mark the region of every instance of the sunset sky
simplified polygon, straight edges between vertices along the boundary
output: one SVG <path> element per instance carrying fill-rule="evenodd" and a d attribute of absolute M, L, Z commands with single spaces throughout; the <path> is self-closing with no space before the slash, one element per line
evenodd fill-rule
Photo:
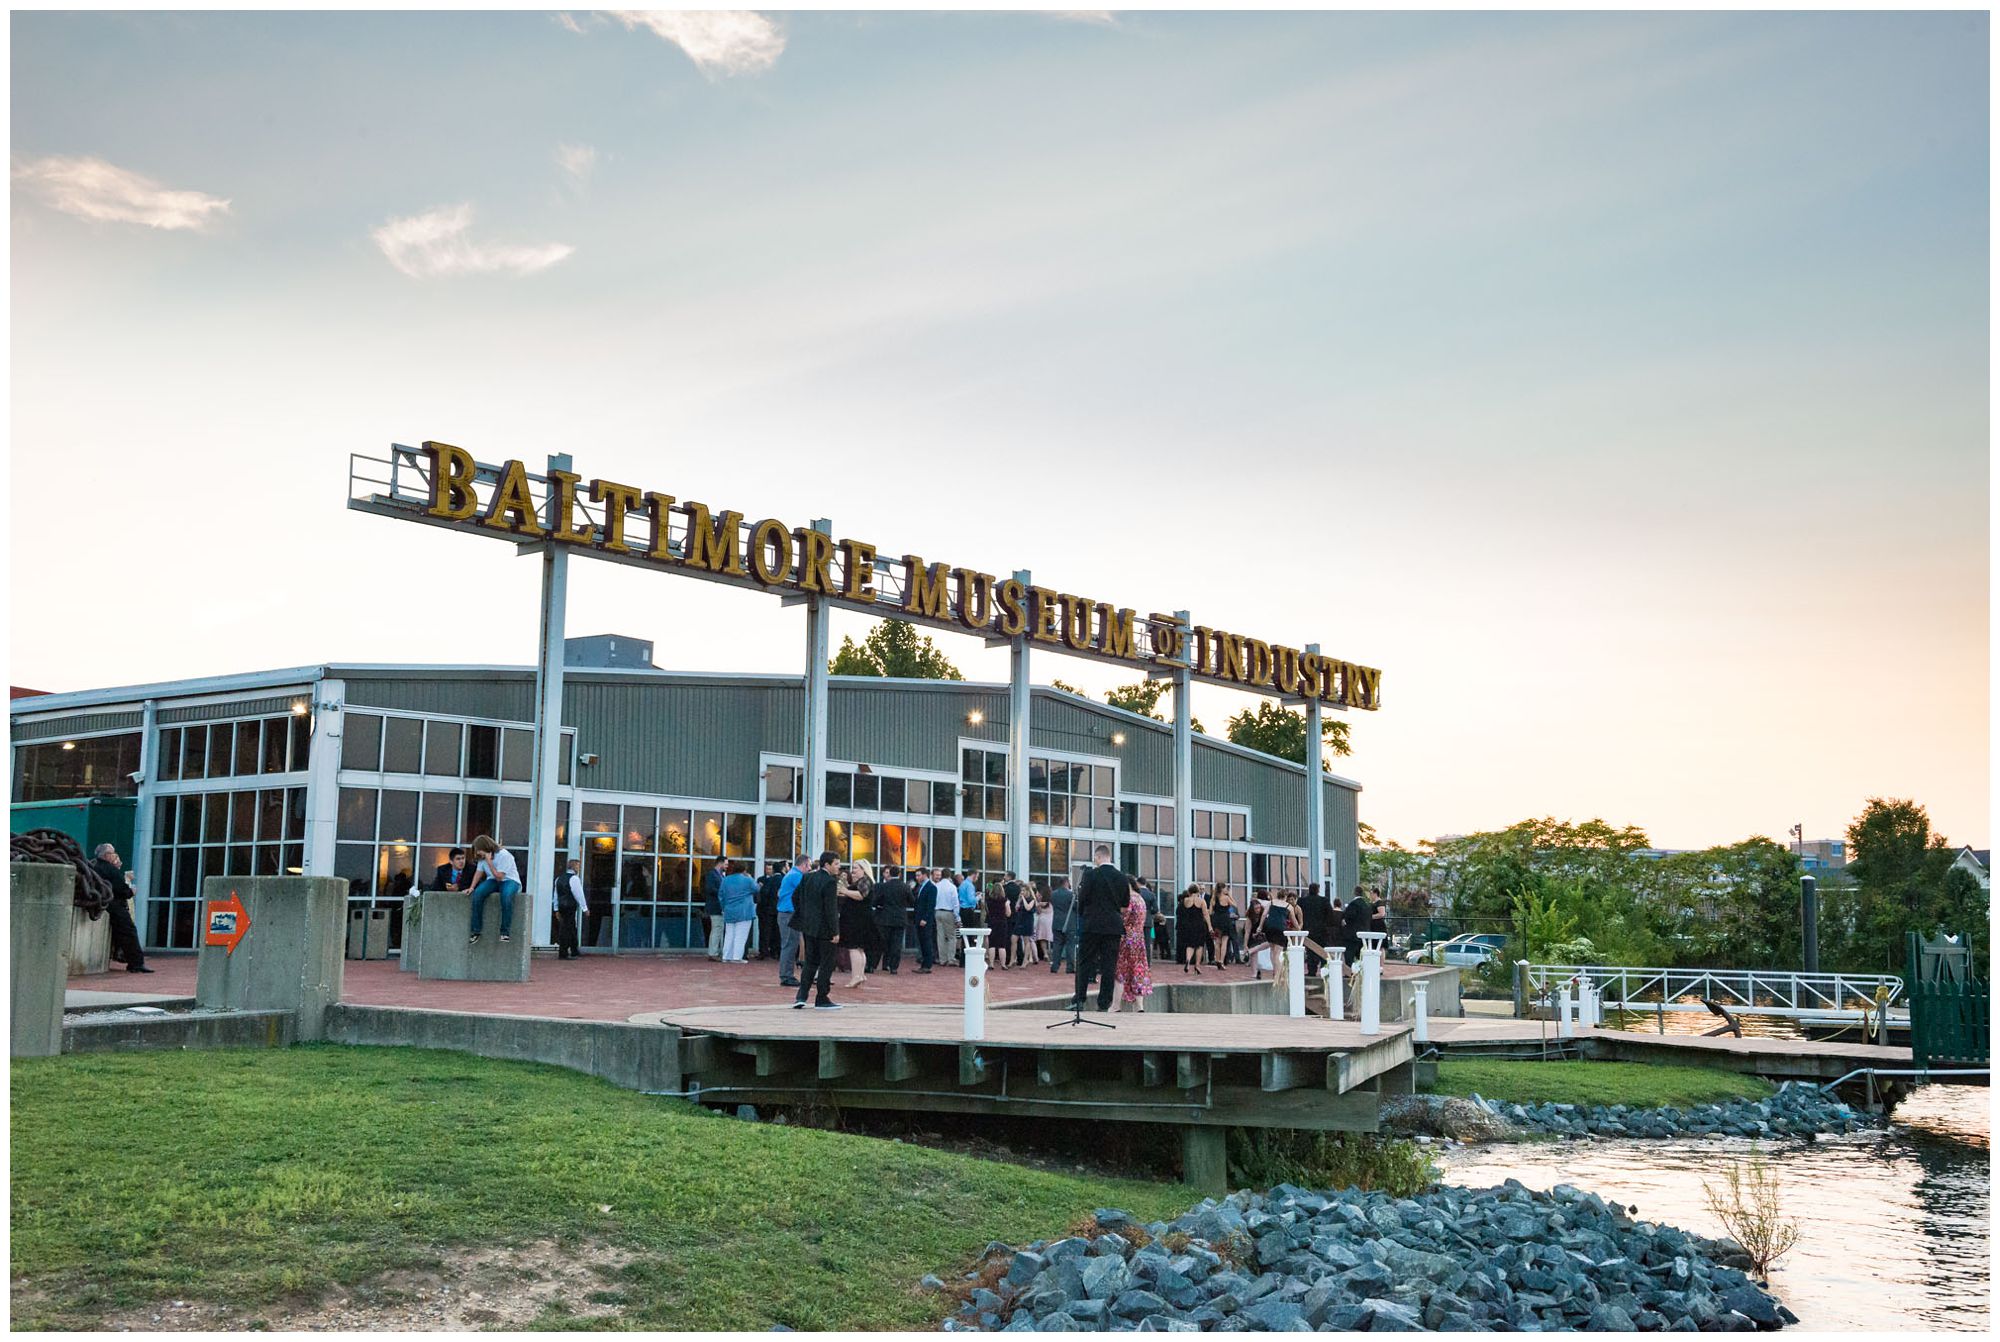
<path fill-rule="evenodd" d="M 815 518 L 879 544 L 1195 619 L 1383 668 L 1383 711 L 1352 715 L 1363 819 L 1404 842 L 1542 815 L 1638 824 L 1667 847 L 1840 833 L 1870 795 L 1915 797 L 1951 839 L 1985 846 L 1988 836 L 1988 21 L 1985 15 L 636 14 L 17 14 L 12 18 L 12 682 L 52 691 L 331 661 L 532 661 L 536 567 L 503 547 L 345 510 L 347 454 L 442 438 L 490 460 L 571 452 L 579 469 L 761 516 Z M 770 598 L 600 564 L 574 565 L 569 630 L 650 637 L 664 667 L 792 672 L 804 657 L 803 614 Z M 1034 673 L 1098 692 L 1128 677 L 1094 663 L 1037 656 Z M 1004 679 L 1006 654 L 945 637 L 968 675 Z M 1214 732 L 1249 696 L 1202 687 L 1194 706 Z"/>

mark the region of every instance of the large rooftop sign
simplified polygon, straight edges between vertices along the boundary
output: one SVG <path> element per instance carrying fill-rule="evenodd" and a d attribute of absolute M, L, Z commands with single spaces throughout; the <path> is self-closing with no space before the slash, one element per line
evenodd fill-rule
<path fill-rule="evenodd" d="M 350 465 L 349 507 L 537 546 L 551 543 L 584 555 L 796 597 L 817 598 L 842 607 L 998 640 L 1018 638 L 1154 674 L 1187 666 L 1194 678 L 1242 689 L 1366 711 L 1380 708 L 1380 670 L 1155 612 L 1140 616 L 1131 608 L 1034 584 L 1023 574 L 1005 577 L 912 554 L 888 556 L 874 543 L 768 517 L 758 519 L 643 487 L 557 469 L 532 473 L 521 459 L 483 465 L 463 448 L 429 441 L 417 449 L 397 445 L 387 460 L 355 456 Z"/>

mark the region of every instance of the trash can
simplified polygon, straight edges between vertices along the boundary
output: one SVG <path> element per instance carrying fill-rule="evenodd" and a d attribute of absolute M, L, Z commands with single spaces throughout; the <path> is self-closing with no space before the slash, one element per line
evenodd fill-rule
<path fill-rule="evenodd" d="M 388 910 L 362 907 L 351 909 L 346 958 L 363 960 L 387 958 L 388 948 L 389 918 Z"/>

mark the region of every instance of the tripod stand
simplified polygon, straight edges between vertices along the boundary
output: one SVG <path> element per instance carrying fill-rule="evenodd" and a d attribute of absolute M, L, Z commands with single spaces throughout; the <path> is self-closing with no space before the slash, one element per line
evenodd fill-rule
<path fill-rule="evenodd" d="M 1070 1026 L 1087 1025 L 1116 1030 L 1116 1026 L 1110 1022 L 1084 1018 L 1083 1011 L 1085 988 L 1085 960 L 1080 945 L 1075 952 L 1075 965 L 1072 1004 L 1072 1016 L 1069 1020 L 1052 1023 L 1045 1029 L 1052 1029 Z"/>

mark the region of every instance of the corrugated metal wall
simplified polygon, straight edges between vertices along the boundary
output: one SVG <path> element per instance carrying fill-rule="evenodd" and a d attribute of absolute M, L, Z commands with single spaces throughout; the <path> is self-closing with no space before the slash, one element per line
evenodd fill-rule
<path fill-rule="evenodd" d="M 289 694 L 158 710 L 157 719 L 162 726 L 193 722 L 214 721 L 245 717 L 290 714 L 294 705 L 310 695 L 310 687 L 302 687 L 300 691 Z"/>
<path fill-rule="evenodd" d="M 872 686 L 845 681 L 830 686 L 828 751 L 832 758 L 887 766 L 948 771 L 956 777 L 960 768 L 957 742 L 962 738 L 1005 744 L 1008 737 L 1006 695 L 987 690 L 887 684 Z M 766 748 L 799 751 L 797 735 L 787 744 L 774 743 Z M 975 708 L 984 714 L 984 721 L 974 726 L 967 718 Z M 802 690 L 795 692 L 802 709 Z"/>
<path fill-rule="evenodd" d="M 1031 741 L 1033 746 L 1120 760 L 1123 786 L 1130 791 L 1170 796 L 1172 791 L 1172 733 L 1168 724 L 1141 725 L 1120 714 L 1100 710 L 1088 702 L 1061 691 L 1038 691 L 1034 699 Z M 1126 733 L 1125 745 L 1114 746 L 1110 739 L 1114 731 Z"/>
<path fill-rule="evenodd" d="M 31 723 L 15 723 L 10 731 L 15 745 L 72 738 L 77 736 L 139 729 L 143 721 L 142 711 L 76 714 Z"/>
<path fill-rule="evenodd" d="M 699 683 L 687 684 L 573 680 L 565 684 L 566 721 L 577 728 L 577 751 L 599 755 L 599 763 L 578 770 L 578 784 L 587 788 L 755 802 L 759 792 L 759 751 L 799 749 L 799 689 L 780 683 Z"/>
<path fill-rule="evenodd" d="M 497 672 L 479 679 L 419 675 L 388 677 L 349 676 L 345 680 L 347 701 L 350 705 L 531 724 L 534 714 L 533 677 L 518 673 L 504 679 L 505 673 Z"/>
<path fill-rule="evenodd" d="M 1336 877 L 1343 891 L 1350 891 L 1359 878 L 1358 849 L 1358 794 L 1354 789 L 1328 782 L 1325 786 L 1325 820 L 1329 845 L 1337 850 Z"/>

